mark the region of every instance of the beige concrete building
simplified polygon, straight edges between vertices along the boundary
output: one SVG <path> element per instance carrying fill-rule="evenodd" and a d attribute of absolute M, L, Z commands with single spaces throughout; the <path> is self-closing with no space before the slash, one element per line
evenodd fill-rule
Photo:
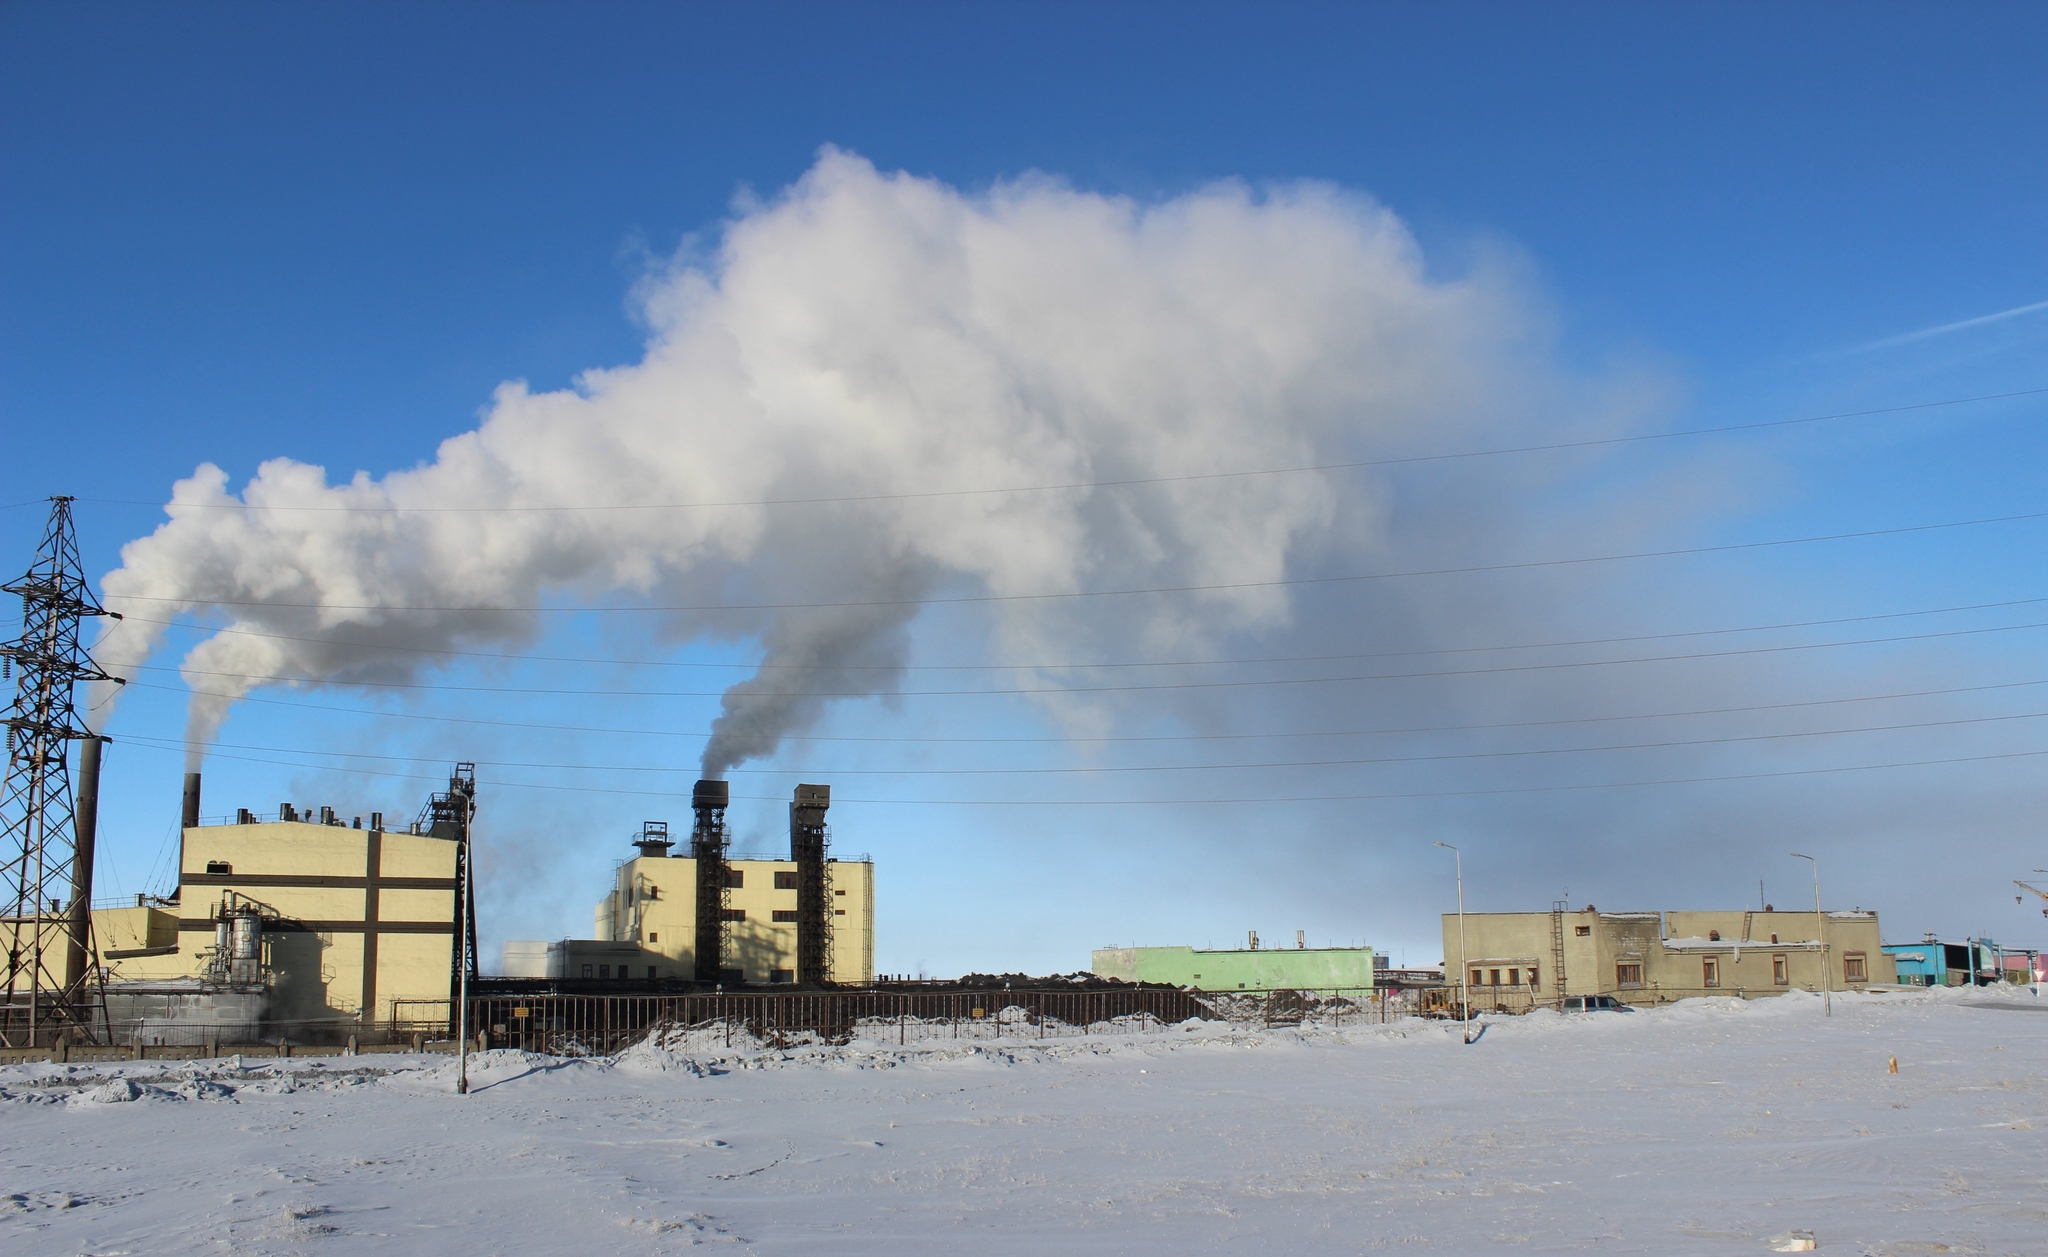
<path fill-rule="evenodd" d="M 630 978 L 691 978 L 695 968 L 697 860 L 685 857 L 643 856 L 624 861 L 617 869 L 614 888 L 595 906 L 594 937 L 603 942 L 638 944 L 643 954 L 633 957 Z M 791 860 L 729 860 L 728 951 L 723 959 L 728 981 L 765 984 L 794 982 L 797 965 L 797 863 Z M 874 865 L 867 861 L 829 860 L 825 862 L 831 917 L 828 981 L 844 984 L 868 983 L 874 979 Z M 611 976 L 595 972 L 596 960 L 582 960 L 576 972 L 553 975 L 578 979 Z"/>
<path fill-rule="evenodd" d="M 223 976 L 226 971 L 222 951 L 231 917 L 252 915 L 260 920 L 260 956 L 252 966 L 269 989 L 265 1017 L 272 1022 L 376 1023 L 447 1016 L 458 940 L 457 852 L 454 833 L 388 832 L 376 815 L 368 827 L 343 823 L 325 808 L 316 820 L 285 807 L 279 821 L 258 821 L 245 810 L 234 824 L 184 826 L 177 892 L 167 898 L 93 913 L 101 959 L 111 983 L 149 983 Z"/>
<path fill-rule="evenodd" d="M 1579 911 L 1465 914 L 1462 949 L 1458 914 L 1442 917 L 1447 977 L 1462 986 L 1474 1008 L 1515 1012 L 1560 1005 L 1566 995 L 1609 994 L 1631 1004 L 1652 1004 L 1705 995 L 1760 996 L 1794 990 L 1821 991 L 1824 971 L 1829 990 L 1851 990 L 1897 982 L 1893 961 L 1881 950 L 1877 913 L 1863 910 L 1826 912 L 1824 948 L 1822 923 L 1814 912 L 1746 911 L 1598 912 L 1589 906 Z"/>

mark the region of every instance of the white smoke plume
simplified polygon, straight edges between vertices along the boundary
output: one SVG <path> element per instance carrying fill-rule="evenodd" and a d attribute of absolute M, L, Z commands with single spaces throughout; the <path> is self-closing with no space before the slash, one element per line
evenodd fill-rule
<path fill-rule="evenodd" d="M 1503 397 L 1537 406 L 1544 376 L 1530 306 L 1508 267 L 1433 278 L 1405 226 L 1371 200 L 1313 183 L 1260 190 L 1228 182 L 1149 206 L 1032 177 L 970 194 L 829 149 L 792 189 L 736 213 L 709 259 L 652 276 L 644 292 L 652 334 L 640 363 L 587 372 L 571 390 L 538 394 L 507 382 L 478 428 L 445 440 L 431 464 L 330 484 L 324 469 L 282 458 L 264 463 L 238 494 L 211 463 L 177 484 L 163 526 L 128 545 L 104 587 L 109 606 L 131 613 L 96 649 L 113 671 L 149 656 L 167 620 L 212 615 L 223 627 L 184 659 L 192 700 L 190 738 L 212 740 L 234 699 L 278 676 L 335 684 L 405 680 L 434 665 L 419 649 L 519 648 L 539 631 L 539 604 L 623 601 L 705 608 L 667 613 L 669 637 L 757 637 L 769 669 L 729 689 L 702 760 L 709 776 L 764 756 L 817 719 L 826 700 L 789 694 L 887 694 L 898 686 L 919 599 L 1276 581 L 1313 559 L 1372 557 L 1381 541 L 1370 479 L 1283 475 L 1024 492 L 940 492 L 1144 480 L 1328 463 L 1446 448 L 1504 428 Z M 1176 597 L 986 602 L 990 640 L 1007 657 L 1061 658 L 1081 643 L 1115 643 L 1134 655 L 1199 651 L 1288 623 L 1289 595 L 1267 586 Z M 849 604 L 735 612 L 720 605 Z"/>

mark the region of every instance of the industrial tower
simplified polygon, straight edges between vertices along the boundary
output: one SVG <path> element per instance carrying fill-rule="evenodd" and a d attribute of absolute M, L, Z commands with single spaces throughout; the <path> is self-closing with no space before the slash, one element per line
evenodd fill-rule
<path fill-rule="evenodd" d="M 35 563 L 21 579 L 0 588 L 23 599 L 20 639 L 4 647 L 5 669 L 17 678 L 16 696 L 6 719 L 7 770 L 0 796 L 0 913 L 0 938 L 7 952 L 6 1002 L 0 1009 L 0 1046 L 44 1046 L 62 1033 L 97 1042 L 104 1019 L 104 998 L 90 912 L 101 740 L 80 725 L 72 689 L 80 681 L 121 681 L 99 671 L 79 641 L 80 618 L 112 615 L 98 604 L 82 575 L 68 496 L 52 497 L 52 509 Z M 68 742 L 83 741 L 78 798 L 73 798 L 68 757 Z"/>

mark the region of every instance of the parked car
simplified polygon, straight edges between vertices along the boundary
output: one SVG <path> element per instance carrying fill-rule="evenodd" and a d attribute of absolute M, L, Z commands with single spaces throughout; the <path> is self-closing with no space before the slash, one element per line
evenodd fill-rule
<path fill-rule="evenodd" d="M 1636 1011 L 1633 1007 L 1610 995 L 1584 995 L 1565 997 L 1563 1011 L 1568 1013 L 1577 1012 L 1597 1012 L 1601 1011 L 1631 1013 Z"/>

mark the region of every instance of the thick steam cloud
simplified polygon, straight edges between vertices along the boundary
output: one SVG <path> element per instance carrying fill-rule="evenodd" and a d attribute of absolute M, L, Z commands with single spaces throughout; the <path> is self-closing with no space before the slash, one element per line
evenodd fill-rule
<path fill-rule="evenodd" d="M 954 491 L 1085 485 L 1347 461 L 1451 446 L 1479 427 L 1496 431 L 1507 379 L 1527 394 L 1526 303 L 1505 274 L 1433 279 L 1400 221 L 1366 199 L 1316 184 L 1257 190 L 1229 182 L 1150 206 L 1031 177 L 972 195 L 831 150 L 785 195 L 739 211 L 708 261 L 651 276 L 644 293 L 653 333 L 640 363 L 586 373 L 572 390 L 536 394 L 508 382 L 477 429 L 445 440 L 431 464 L 331 485 L 324 469 L 282 458 L 264 463 L 237 496 L 211 463 L 177 484 L 162 527 L 127 546 L 104 586 L 109 605 L 131 614 L 97 648 L 112 670 L 147 658 L 166 620 L 210 616 L 222 627 L 185 657 L 194 747 L 212 740 L 234 701 L 272 678 L 337 685 L 413 679 L 443 650 L 519 648 L 540 630 L 533 606 L 605 599 L 697 608 L 663 613 L 666 636 L 755 638 L 767 669 L 728 690 L 702 761 L 709 776 L 765 756 L 820 717 L 828 694 L 881 695 L 897 688 L 921 599 L 1066 593 L 1132 586 L 1244 585 L 1284 578 L 1304 555 L 1371 555 L 1378 541 L 1367 483 L 1294 474 L 987 494 Z M 1005 655 L 1060 659 L 1082 643 L 1114 643 L 1133 653 L 1199 650 L 1288 623 L 1289 596 L 1268 586 L 1169 598 L 1032 599 L 974 604 Z"/>

